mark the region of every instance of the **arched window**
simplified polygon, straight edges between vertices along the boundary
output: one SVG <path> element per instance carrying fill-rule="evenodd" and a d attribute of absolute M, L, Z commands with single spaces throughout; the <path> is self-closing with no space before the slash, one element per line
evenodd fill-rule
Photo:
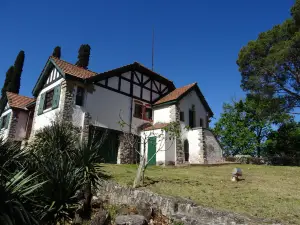
<path fill-rule="evenodd" d="M 189 143 L 187 139 L 185 140 L 184 141 L 184 154 L 185 162 L 189 162 Z"/>

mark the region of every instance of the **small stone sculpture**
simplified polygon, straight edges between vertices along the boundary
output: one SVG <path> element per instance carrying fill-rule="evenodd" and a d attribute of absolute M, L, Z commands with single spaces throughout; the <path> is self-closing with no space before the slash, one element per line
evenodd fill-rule
<path fill-rule="evenodd" d="M 239 168 L 234 168 L 232 172 L 232 176 L 231 180 L 234 181 L 239 181 L 240 178 L 238 178 L 242 176 L 242 170 Z"/>

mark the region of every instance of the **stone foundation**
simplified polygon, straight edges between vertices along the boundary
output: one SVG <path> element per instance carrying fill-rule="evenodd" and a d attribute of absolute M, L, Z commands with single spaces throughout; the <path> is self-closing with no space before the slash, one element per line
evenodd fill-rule
<path fill-rule="evenodd" d="M 119 143 L 118 154 L 118 163 L 123 164 L 132 164 L 136 163 L 138 155 L 137 150 L 139 142 L 137 138 L 139 138 L 138 137 L 132 134 L 121 134 L 119 138 L 120 144 Z"/>

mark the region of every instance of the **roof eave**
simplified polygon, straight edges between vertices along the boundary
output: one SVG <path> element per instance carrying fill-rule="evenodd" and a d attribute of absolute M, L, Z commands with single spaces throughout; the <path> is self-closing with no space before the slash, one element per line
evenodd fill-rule
<path fill-rule="evenodd" d="M 37 95 L 39 91 L 42 87 L 41 86 L 43 82 L 43 79 L 45 75 L 48 70 L 48 69 L 51 64 L 60 72 L 63 77 L 65 77 L 65 74 L 55 62 L 52 58 L 49 58 L 39 77 L 37 82 L 34 87 L 32 91 L 33 96 L 37 96 Z"/>
<path fill-rule="evenodd" d="M 171 100 L 166 102 L 155 104 L 154 103 L 153 108 L 159 107 L 162 106 L 175 104 L 179 101 L 177 99 L 175 100 Z"/>

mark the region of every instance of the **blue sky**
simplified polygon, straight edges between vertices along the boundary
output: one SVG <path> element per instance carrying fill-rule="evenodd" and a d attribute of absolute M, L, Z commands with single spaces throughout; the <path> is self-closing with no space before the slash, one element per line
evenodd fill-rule
<path fill-rule="evenodd" d="M 294 4 L 294 0 L 232 0 L 228 1 L 220 0 L 209 1 L 199 0 L 189 1 L 153 0 L 149 1 L 137 0 L 117 1 L 87 0 L 83 1 L 75 0 L 53 0 L 49 1 L 33 0 L 0 0 L 0 48 L 1 52 L 0 71 L 0 86 L 2 87 L 6 71 L 14 62 L 16 56 L 20 50 L 24 50 L 26 55 L 25 64 L 21 84 L 21 94 L 31 96 L 32 89 L 54 47 L 58 45 L 62 47 L 62 59 L 72 62 L 76 62 L 78 49 L 81 44 L 90 44 L 92 49 L 89 69 L 98 73 L 137 61 L 151 68 L 151 52 L 152 28 L 155 27 L 155 71 L 173 80 L 176 86 L 182 86 L 196 81 L 215 114 L 215 118 L 219 118 L 223 103 L 230 101 L 233 97 L 239 98 L 245 95 L 240 88 L 240 82 L 241 78 L 236 63 L 239 50 L 251 40 L 256 39 L 258 34 L 282 22 L 290 16 L 290 7 Z"/>

